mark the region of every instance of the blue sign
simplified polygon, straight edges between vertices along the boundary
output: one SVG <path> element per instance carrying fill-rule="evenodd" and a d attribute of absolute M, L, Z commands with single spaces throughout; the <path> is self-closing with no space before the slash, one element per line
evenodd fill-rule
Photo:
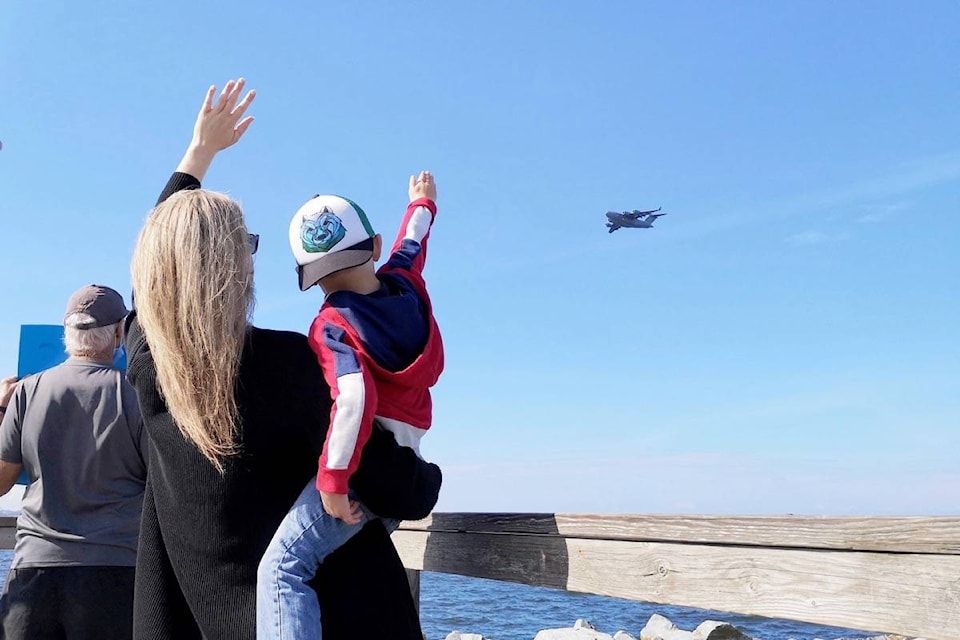
<path fill-rule="evenodd" d="M 17 376 L 21 378 L 57 366 L 66 360 L 68 356 L 65 350 L 64 341 L 64 327 L 60 325 L 21 325 Z M 121 370 L 125 370 L 126 364 L 126 355 L 124 350 L 120 348 L 115 355 L 113 366 Z M 21 472 L 16 484 L 29 484 L 30 482 L 25 473 Z"/>
<path fill-rule="evenodd" d="M 17 376 L 22 377 L 34 374 L 62 363 L 67 357 L 63 343 L 64 329 L 63 325 L 22 325 L 20 333 L 19 355 Z"/>

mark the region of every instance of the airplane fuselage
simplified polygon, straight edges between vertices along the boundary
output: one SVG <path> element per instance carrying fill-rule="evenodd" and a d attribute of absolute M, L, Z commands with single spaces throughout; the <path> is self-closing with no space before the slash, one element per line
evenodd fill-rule
<path fill-rule="evenodd" d="M 660 216 L 649 214 L 644 217 L 634 217 L 626 215 L 622 213 L 610 211 L 605 214 L 608 220 L 607 227 L 612 231 L 620 227 L 635 228 L 652 228 L 654 220 Z"/>

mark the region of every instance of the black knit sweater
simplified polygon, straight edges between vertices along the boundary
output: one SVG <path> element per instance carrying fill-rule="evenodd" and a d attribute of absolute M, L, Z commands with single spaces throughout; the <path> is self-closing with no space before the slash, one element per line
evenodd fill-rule
<path fill-rule="evenodd" d="M 242 355 L 236 394 L 241 420 L 238 455 L 226 459 L 222 476 L 179 431 L 159 394 L 153 358 L 134 312 L 127 321 L 128 377 L 138 394 L 144 421 L 151 442 L 136 574 L 134 637 L 139 640 L 158 639 L 252 640 L 255 636 L 255 590 L 257 565 L 279 522 L 315 471 L 330 413 L 330 395 L 315 357 L 302 334 L 251 328 Z M 399 558 L 383 527 L 376 521 L 329 558 L 314 581 L 321 603 L 325 639 L 330 640 L 379 637 L 421 640 L 422 636 Z M 411 450 L 397 446 L 391 435 L 381 431 L 366 447 L 353 486 L 367 504 L 376 505 L 383 514 L 409 519 L 425 516 L 436 502 L 440 484 L 440 469 L 417 459 Z"/>

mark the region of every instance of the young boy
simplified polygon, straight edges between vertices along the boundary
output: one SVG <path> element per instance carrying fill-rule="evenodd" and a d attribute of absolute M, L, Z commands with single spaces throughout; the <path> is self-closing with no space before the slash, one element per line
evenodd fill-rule
<path fill-rule="evenodd" d="M 436 214 L 436 187 L 431 173 L 424 171 L 417 177 L 411 176 L 408 191 L 410 201 L 387 263 L 375 271 L 382 247 L 382 237 L 374 232 L 361 208 L 348 199 L 335 196 L 316 196 L 300 208 L 290 223 L 290 243 L 297 262 L 301 291 L 319 284 L 326 298 L 309 331 L 309 341 L 318 358 L 333 400 L 330 424 L 320 461 L 316 482 L 309 483 L 281 524 L 262 560 L 258 571 L 257 639 L 320 638 L 320 611 L 316 596 L 307 584 L 326 557 L 357 533 L 375 514 L 350 496 L 349 479 L 358 466 L 364 444 L 375 427 L 390 430 L 400 444 L 419 452 L 419 440 L 430 427 L 432 410 L 430 389 L 443 369 L 443 346 L 422 275 L 430 229 Z M 389 531 L 396 528 L 398 521 L 384 521 Z"/>

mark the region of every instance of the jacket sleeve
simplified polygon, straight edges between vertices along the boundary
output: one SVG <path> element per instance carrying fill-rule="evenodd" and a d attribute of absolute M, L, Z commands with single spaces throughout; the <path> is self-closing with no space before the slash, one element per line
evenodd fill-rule
<path fill-rule="evenodd" d="M 381 272 L 399 270 L 408 272 L 422 279 L 422 272 L 425 265 L 427 249 L 427 243 L 432 225 L 436 215 L 437 208 L 434 202 L 426 198 L 421 198 L 410 203 L 407 208 L 388 259 L 381 268 Z"/>
<path fill-rule="evenodd" d="M 442 473 L 439 466 L 419 458 L 411 448 L 398 445 L 392 433 L 382 429 L 374 429 L 363 451 L 363 455 L 358 470 L 350 479 L 350 487 L 368 508 L 381 517 L 403 520 L 419 520 L 429 515 L 437 503 L 442 482 Z"/>
<path fill-rule="evenodd" d="M 359 465 L 362 450 L 370 436 L 377 404 L 376 386 L 371 373 L 346 330 L 322 311 L 311 327 L 309 337 L 310 346 L 317 355 L 325 380 L 330 388 L 332 403 L 329 428 L 320 459 L 317 480 L 318 490 L 330 493 L 344 494 L 348 493 L 348 481 Z"/>
<path fill-rule="evenodd" d="M 201 188 L 201 184 L 199 180 L 190 174 L 179 172 L 174 172 L 166 184 L 157 201 L 158 205 L 167 200 L 170 196 L 179 191 L 193 189 L 197 189 Z"/>
<path fill-rule="evenodd" d="M 152 356 L 144 334 L 138 322 L 136 309 L 132 309 L 125 319 L 124 332 L 125 348 L 127 356 L 126 378 L 138 394 L 138 401 L 142 404 L 143 399 L 140 394 L 140 387 L 141 379 L 149 370 L 152 366 Z"/>

